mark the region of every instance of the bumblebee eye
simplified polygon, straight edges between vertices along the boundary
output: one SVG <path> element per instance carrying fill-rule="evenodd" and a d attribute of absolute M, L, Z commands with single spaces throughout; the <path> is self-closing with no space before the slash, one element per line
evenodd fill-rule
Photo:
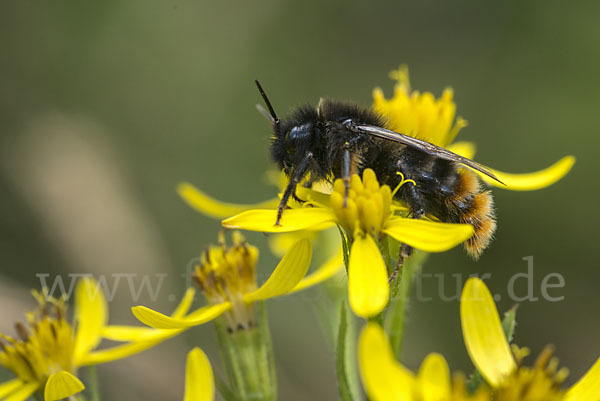
<path fill-rule="evenodd" d="M 288 138 L 293 141 L 296 141 L 310 136 L 312 128 L 312 124 L 311 123 L 307 123 L 301 125 L 292 127 L 289 133 L 289 134 Z"/>

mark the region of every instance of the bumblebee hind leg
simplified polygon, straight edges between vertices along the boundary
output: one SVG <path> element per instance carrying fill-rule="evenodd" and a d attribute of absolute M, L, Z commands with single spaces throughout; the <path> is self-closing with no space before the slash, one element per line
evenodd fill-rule
<path fill-rule="evenodd" d="M 403 191 L 403 195 L 402 199 L 408 204 L 410 212 L 410 216 L 415 219 L 420 219 L 425 214 L 423 197 L 417 190 L 415 185 L 408 184 L 399 189 Z M 390 276 L 389 282 L 392 282 L 396 277 L 400 269 L 404 264 L 404 263 L 412 254 L 414 249 L 409 245 L 403 243 L 400 248 L 397 262 L 393 272 Z M 401 181 L 398 185 L 402 185 Z"/>

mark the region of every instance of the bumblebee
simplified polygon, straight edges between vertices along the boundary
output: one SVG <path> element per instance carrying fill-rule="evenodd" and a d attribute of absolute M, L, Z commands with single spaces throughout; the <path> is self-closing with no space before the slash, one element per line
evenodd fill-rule
<path fill-rule="evenodd" d="M 290 179 L 279 204 L 275 225 L 279 224 L 290 197 L 299 200 L 295 195 L 296 185 L 308 177 L 308 185 L 319 180 L 329 180 L 333 177 L 344 179 L 347 197 L 351 175 L 360 174 L 366 168 L 372 168 L 380 182 L 396 189 L 403 177 L 414 181 L 415 185 L 402 185 L 393 197 L 407 205 L 413 218 L 420 218 L 425 215 L 432 216 L 442 222 L 471 224 L 474 228 L 474 235 L 464 243 L 466 250 L 476 260 L 488 245 L 496 228 L 496 222 L 491 191 L 482 189 L 474 170 L 501 182 L 489 169 L 482 165 L 431 143 L 387 129 L 385 119 L 372 110 L 353 103 L 322 99 L 316 108 L 309 105 L 294 108 L 284 120 L 279 119 L 259 82 L 254 80 L 269 111 L 257 104 L 260 112 L 271 122 L 273 133 L 270 151 L 273 159 Z M 403 257 L 409 256 L 411 249 L 404 246 Z"/>

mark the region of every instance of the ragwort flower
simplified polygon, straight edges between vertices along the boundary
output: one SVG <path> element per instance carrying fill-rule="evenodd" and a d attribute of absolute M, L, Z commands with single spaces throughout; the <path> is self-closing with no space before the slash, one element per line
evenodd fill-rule
<path fill-rule="evenodd" d="M 378 314 L 389 302 L 389 289 L 387 269 L 377 243 L 384 234 L 415 248 L 430 252 L 440 252 L 445 251 L 463 242 L 473 234 L 472 225 L 443 223 L 420 219 L 405 218 L 394 212 L 399 208 L 392 204 L 392 191 L 387 185 L 380 186 L 372 169 L 364 169 L 362 180 L 357 174 L 352 177 L 346 206 L 344 206 L 344 182 L 340 179 L 335 181 L 331 195 L 327 196 L 304 188 L 301 193 L 307 195 L 309 200 L 304 204 L 308 207 L 286 210 L 278 226 L 274 225 L 278 210 L 251 210 L 222 221 L 225 227 L 265 232 L 280 233 L 304 230 L 321 230 L 337 224 L 344 228 L 352 243 L 350 251 L 348 270 L 349 294 L 350 305 L 356 314 L 365 318 Z"/>
<path fill-rule="evenodd" d="M 144 350 L 167 338 L 170 333 L 142 327 L 146 336 L 128 339 L 128 343 L 101 350 L 96 350 L 106 330 L 111 331 L 112 327 L 106 325 L 108 317 L 106 300 L 101 289 L 92 278 L 84 278 L 77 283 L 75 298 L 74 326 L 67 321 L 65 300 L 59 300 L 48 296 L 44 293 L 33 292 L 39 304 L 37 309 L 27 314 L 27 325 L 20 323 L 15 324 L 18 338 L 0 334 L 0 364 L 12 371 L 18 377 L 0 384 L 0 400 L 9 401 L 22 401 L 37 392 L 47 401 L 57 400 L 69 397 L 83 390 L 85 385 L 77 378 L 78 367 L 103 363 L 123 358 Z M 134 328 L 120 326 L 117 330 L 126 331 Z"/>
<path fill-rule="evenodd" d="M 317 284 L 330 277 L 339 269 L 336 257 L 330 260 L 318 269 L 306 276 L 311 261 L 312 249 L 310 242 L 306 239 L 299 240 L 288 250 L 270 276 L 263 285 L 257 288 L 256 279 L 256 264 L 258 257 L 258 249 L 248 244 L 239 233 L 234 232 L 234 245 L 228 248 L 222 240 L 220 246 L 212 246 L 203 256 L 196 268 L 195 278 L 209 304 L 188 314 L 177 316 L 167 316 L 143 306 L 136 306 L 132 308 L 133 313 L 140 321 L 149 326 L 160 329 L 173 329 L 180 330 L 206 323 L 224 314 L 229 330 L 234 331 L 251 327 L 254 323 L 253 304 L 260 301 L 299 291 Z M 187 290 L 193 297 L 194 289 Z"/>
<path fill-rule="evenodd" d="M 566 369 L 557 369 L 559 363 L 548 348 L 542 353 L 533 367 L 525 367 L 522 362 L 528 351 L 514 346 L 512 352 L 505 335 L 492 297 L 484 283 L 478 277 L 467 280 L 461 299 L 461 317 L 466 347 L 473 362 L 488 384 L 482 385 L 471 394 L 467 391 L 463 374 L 455 374 L 451 380 L 448 366 L 443 356 L 433 353 L 427 356 L 416 375 L 395 360 L 394 354 L 383 329 L 377 323 L 368 323 L 361 333 L 358 348 L 359 369 L 363 386 L 369 398 L 375 401 L 399 400 L 405 401 L 600 401 L 600 358 L 593 366 L 577 383 L 568 389 L 562 389 L 561 385 L 568 373 Z"/>
<path fill-rule="evenodd" d="M 442 355 L 433 352 L 427 356 L 421 365 L 418 374 L 416 375 L 396 361 L 393 351 L 383 329 L 377 323 L 368 323 L 362 331 L 359 339 L 358 352 L 360 374 L 364 389 L 370 399 L 374 401 L 492 401 L 491 394 L 486 388 L 481 388 L 473 394 L 468 393 L 463 375 L 455 374 L 451 380 L 449 369 L 446 361 Z"/>
<path fill-rule="evenodd" d="M 543 352 L 537 360 L 534 367 L 524 367 L 521 362 L 524 352 L 513 346 L 514 354 L 519 357 L 516 359 L 504 334 L 499 316 L 491 294 L 482 280 L 478 278 L 472 278 L 467 281 L 461 297 L 461 317 L 463 336 L 467 350 L 474 364 L 493 390 L 497 401 L 596 401 L 600 400 L 600 358 L 576 384 L 566 390 L 561 389 L 560 385 L 568 373 L 565 369 L 556 370 L 558 362 L 549 349 Z"/>

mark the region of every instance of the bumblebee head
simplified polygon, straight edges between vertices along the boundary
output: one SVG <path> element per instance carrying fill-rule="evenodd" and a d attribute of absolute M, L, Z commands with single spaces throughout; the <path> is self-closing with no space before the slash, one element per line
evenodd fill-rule
<path fill-rule="evenodd" d="M 308 153 L 312 151 L 320 134 L 320 127 L 318 114 L 317 110 L 309 105 L 299 107 L 293 110 L 290 116 L 282 120 L 278 118 L 271 104 L 259 82 L 255 80 L 257 86 L 269 111 L 257 104 L 258 110 L 271 122 L 273 130 L 273 135 L 271 139 L 271 154 L 272 158 L 285 173 L 289 176 L 296 166 L 302 163 Z"/>
<path fill-rule="evenodd" d="M 307 153 L 313 152 L 320 136 L 320 125 L 318 121 L 318 117 L 315 109 L 309 106 L 306 106 L 295 109 L 292 113 L 290 117 L 283 120 L 278 124 L 273 124 L 273 134 L 271 145 L 271 152 L 272 158 L 288 176 L 292 170 L 301 163 Z"/>

